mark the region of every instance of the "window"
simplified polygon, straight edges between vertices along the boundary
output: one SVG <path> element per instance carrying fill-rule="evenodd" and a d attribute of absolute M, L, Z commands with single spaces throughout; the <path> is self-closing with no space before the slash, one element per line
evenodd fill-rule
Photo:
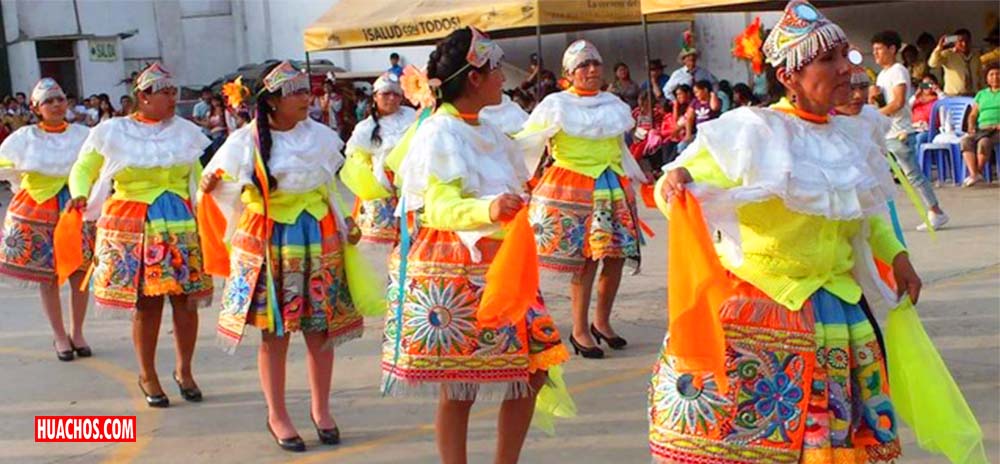
<path fill-rule="evenodd" d="M 52 78 L 58 82 L 67 95 L 79 95 L 78 74 L 74 40 L 37 40 L 36 45 L 36 52 L 39 63 L 40 76 Z"/>

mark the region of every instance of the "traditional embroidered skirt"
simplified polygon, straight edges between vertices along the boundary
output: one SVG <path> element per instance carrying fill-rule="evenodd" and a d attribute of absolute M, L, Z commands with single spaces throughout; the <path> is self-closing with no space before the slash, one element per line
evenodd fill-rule
<path fill-rule="evenodd" d="M 902 453 L 896 432 L 896 417 L 889 396 L 885 360 L 873 326 L 860 306 L 847 303 L 821 289 L 798 311 L 790 311 L 746 283 L 739 293 L 722 305 L 721 316 L 726 338 L 729 393 L 723 396 L 711 374 L 704 375 L 702 388 L 696 387 L 692 376 L 675 372 L 671 358 L 663 353 L 654 370 L 649 392 L 650 444 L 655 463 L 718 463 L 722 464 L 801 463 L 843 464 L 891 462 Z"/>
<path fill-rule="evenodd" d="M 640 254 L 639 248 L 642 240 L 638 227 L 638 218 L 634 193 L 625 178 L 619 176 L 609 169 L 605 171 L 596 179 L 554 165 L 548 169 L 533 192 L 529 208 L 529 219 L 534 229 L 541 267 L 551 270 L 574 273 L 580 270 L 587 260 L 600 260 L 606 258 L 622 258 L 638 262 Z"/>
<path fill-rule="evenodd" d="M 187 295 L 191 300 L 190 309 L 207 306 L 211 303 L 213 289 L 211 276 L 203 272 L 203 261 L 198 232 L 189 202 L 170 192 L 162 193 L 152 204 L 147 205 L 141 202 L 113 199 L 106 201 L 98 224 L 92 281 L 95 301 L 99 309 L 133 311 L 140 296 Z"/>
<path fill-rule="evenodd" d="M 363 320 L 354 307 L 348 288 L 344 265 L 343 245 L 333 214 L 327 214 L 321 221 L 304 211 L 293 224 L 276 223 L 250 211 L 245 211 L 232 239 L 231 268 L 223 293 L 223 306 L 219 317 L 218 334 L 225 345 L 232 350 L 239 344 L 247 324 L 260 328 L 264 332 L 276 333 L 275 324 L 281 324 L 282 333 L 297 332 L 326 333 L 332 346 L 362 336 Z M 265 258 L 264 239 L 266 227 L 271 227 L 271 259 L 277 308 L 268 308 L 267 272 L 264 268 Z"/>
<path fill-rule="evenodd" d="M 354 216 L 355 221 L 362 233 L 362 242 L 377 244 L 384 244 L 393 245 L 399 241 L 399 220 L 394 216 L 398 198 L 394 196 L 387 198 L 365 201 L 358 200 Z"/>
<path fill-rule="evenodd" d="M 53 234 L 61 213 L 70 199 L 68 188 L 64 187 L 57 195 L 41 203 L 36 202 L 25 190 L 21 190 L 13 197 L 3 224 L 0 242 L 0 276 L 6 277 L 16 280 L 19 284 L 29 286 L 41 283 L 55 282 L 55 266 Z M 93 254 L 96 227 L 94 223 L 86 222 L 83 228 L 83 253 L 84 261 L 81 271 L 89 268 Z"/>
<path fill-rule="evenodd" d="M 440 383 L 450 399 L 470 400 L 483 396 L 495 396 L 508 399 L 530 395 L 529 375 L 538 370 L 546 370 L 567 360 L 568 354 L 541 298 L 528 311 L 524 320 L 494 330 L 477 327 L 476 313 L 485 283 L 485 274 L 500 245 L 500 240 L 484 238 L 477 245 L 482 254 L 481 262 L 473 264 L 470 254 L 454 232 L 422 228 L 418 232 L 408 256 L 401 324 L 397 319 L 400 257 L 398 247 L 390 257 L 389 311 L 386 317 L 382 359 L 383 393 L 401 395 L 415 392 L 438 396 Z"/>

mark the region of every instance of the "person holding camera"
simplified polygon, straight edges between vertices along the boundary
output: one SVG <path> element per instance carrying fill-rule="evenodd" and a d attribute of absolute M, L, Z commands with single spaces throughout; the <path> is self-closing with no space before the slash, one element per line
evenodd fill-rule
<path fill-rule="evenodd" d="M 948 96 L 973 96 L 982 85 L 978 81 L 981 74 L 981 64 L 979 59 L 973 55 L 970 48 L 971 33 L 968 29 L 960 29 L 953 34 L 942 36 L 939 40 L 928 61 L 928 65 L 933 68 L 943 68 L 944 78 L 944 93 Z"/>

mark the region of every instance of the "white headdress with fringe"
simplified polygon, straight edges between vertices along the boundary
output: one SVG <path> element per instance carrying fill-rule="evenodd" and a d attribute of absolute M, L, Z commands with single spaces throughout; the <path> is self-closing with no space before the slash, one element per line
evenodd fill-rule
<path fill-rule="evenodd" d="M 809 63 L 819 55 L 839 45 L 847 42 L 847 36 L 839 26 L 828 19 L 806 0 L 791 0 L 786 7 L 783 15 L 763 44 L 763 51 L 768 63 L 776 67 L 783 67 L 794 71 Z"/>

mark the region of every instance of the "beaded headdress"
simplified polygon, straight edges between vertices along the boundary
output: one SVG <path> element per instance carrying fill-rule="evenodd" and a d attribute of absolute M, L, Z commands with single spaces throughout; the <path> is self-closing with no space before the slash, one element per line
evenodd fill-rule
<path fill-rule="evenodd" d="M 393 73 L 389 72 L 381 75 L 373 84 L 373 93 L 394 93 L 402 95 L 403 91 L 401 86 L 399 77 Z"/>
<path fill-rule="evenodd" d="M 581 39 L 574 42 L 568 47 L 564 53 L 562 60 L 562 64 L 564 71 L 570 73 L 587 61 L 597 61 L 603 63 L 603 60 L 596 46 L 586 40 Z"/>
<path fill-rule="evenodd" d="M 287 96 L 295 93 L 301 90 L 310 90 L 310 84 L 308 76 L 303 72 L 295 68 L 288 60 L 282 62 L 271 70 L 263 79 L 263 89 L 271 93 L 279 93 L 283 96 Z"/>
<path fill-rule="evenodd" d="M 795 72 L 821 54 L 842 44 L 847 42 L 847 36 L 839 26 L 829 20 L 806 0 L 791 0 L 786 7 L 783 15 L 763 44 L 763 51 L 769 64 L 776 67 L 784 67 Z"/>
<path fill-rule="evenodd" d="M 155 62 L 149 66 L 136 78 L 135 87 L 137 91 L 144 91 L 154 93 L 167 88 L 176 87 L 170 72 L 165 69 L 159 62 Z"/>

